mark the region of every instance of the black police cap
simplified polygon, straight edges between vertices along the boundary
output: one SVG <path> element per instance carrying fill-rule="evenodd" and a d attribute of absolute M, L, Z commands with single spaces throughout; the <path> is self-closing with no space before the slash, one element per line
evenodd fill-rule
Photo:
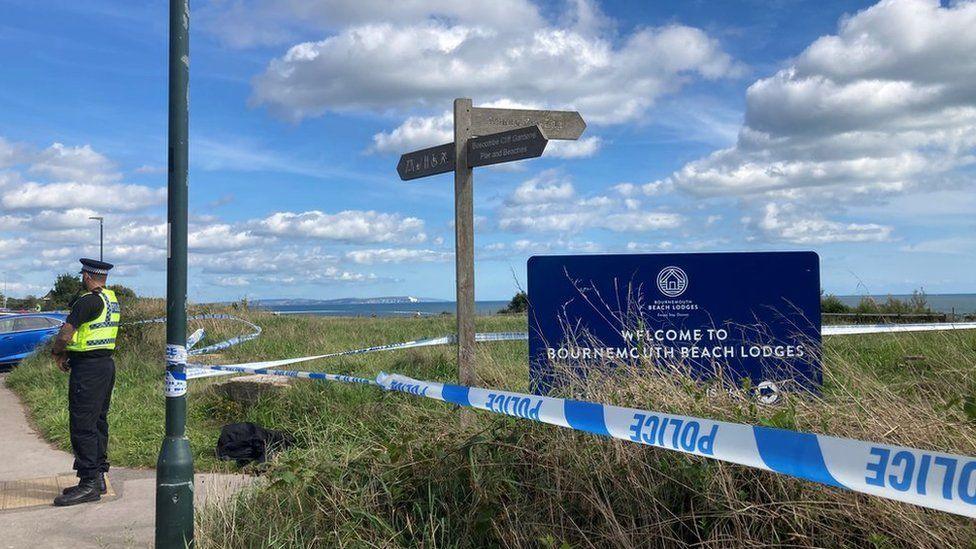
<path fill-rule="evenodd" d="M 112 264 L 102 261 L 86 258 L 81 258 L 80 261 L 82 265 L 81 272 L 87 272 L 92 274 L 107 275 L 109 270 L 113 268 Z"/>

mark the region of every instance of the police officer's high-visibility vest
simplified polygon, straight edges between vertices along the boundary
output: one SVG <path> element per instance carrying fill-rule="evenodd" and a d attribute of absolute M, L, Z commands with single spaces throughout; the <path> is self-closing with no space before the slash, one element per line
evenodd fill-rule
<path fill-rule="evenodd" d="M 120 307 L 115 294 L 111 289 L 103 288 L 95 294 L 100 296 L 104 304 L 102 311 L 95 319 L 81 324 L 74 333 L 70 344 L 66 347 L 68 351 L 81 352 L 106 349 L 114 351 L 120 318 Z M 93 293 L 87 292 L 80 297 Z"/>

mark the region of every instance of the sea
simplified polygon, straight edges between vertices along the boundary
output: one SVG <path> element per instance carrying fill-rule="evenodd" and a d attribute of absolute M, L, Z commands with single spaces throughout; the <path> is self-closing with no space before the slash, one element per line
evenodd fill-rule
<path fill-rule="evenodd" d="M 304 306 L 277 306 L 269 309 L 281 314 L 305 314 L 325 316 L 381 317 L 398 316 L 410 317 L 454 314 L 456 310 L 455 302 L 444 301 L 442 302 L 360 304 L 339 304 Z M 964 314 L 976 313 L 976 294 L 928 294 L 926 299 L 930 308 L 937 312 Z M 476 301 L 476 314 L 487 315 L 495 314 L 506 307 L 509 301 Z M 856 305 L 865 296 L 857 295 L 838 296 L 841 301 L 849 305 Z M 911 295 L 895 294 L 891 297 L 904 300 L 909 299 Z M 880 301 L 885 301 L 889 295 L 868 296 Z"/>

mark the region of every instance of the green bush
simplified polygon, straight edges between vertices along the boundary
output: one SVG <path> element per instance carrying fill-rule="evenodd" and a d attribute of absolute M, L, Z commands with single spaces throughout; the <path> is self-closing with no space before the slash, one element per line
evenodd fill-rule
<path fill-rule="evenodd" d="M 830 294 L 821 295 L 821 312 L 826 314 L 847 313 L 851 312 L 852 308 L 842 302 L 836 295 Z"/>
<path fill-rule="evenodd" d="M 528 308 L 528 299 L 527 295 L 524 291 L 520 291 L 512 298 L 505 308 L 499 311 L 499 314 L 518 314 L 527 312 Z"/>

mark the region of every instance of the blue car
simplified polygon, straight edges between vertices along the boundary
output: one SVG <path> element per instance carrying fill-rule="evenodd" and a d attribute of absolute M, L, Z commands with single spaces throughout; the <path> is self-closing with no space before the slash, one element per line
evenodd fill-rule
<path fill-rule="evenodd" d="M 67 315 L 62 313 L 31 313 L 0 316 L 0 367 L 9 367 L 19 362 L 55 335 L 66 319 Z"/>

